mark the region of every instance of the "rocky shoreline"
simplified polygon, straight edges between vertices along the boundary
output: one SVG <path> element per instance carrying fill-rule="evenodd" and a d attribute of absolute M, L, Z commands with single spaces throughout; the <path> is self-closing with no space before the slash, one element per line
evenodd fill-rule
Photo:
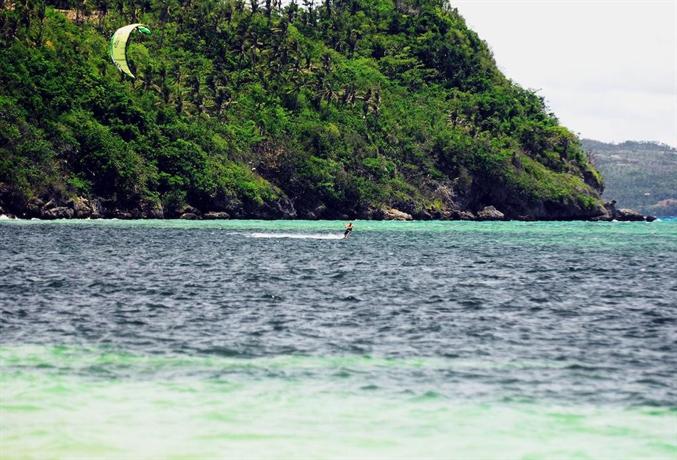
<path fill-rule="evenodd" d="M 353 215 L 326 212 L 310 213 L 306 215 L 298 214 L 291 204 L 273 206 L 269 205 L 251 212 L 242 209 L 231 213 L 220 211 L 203 211 L 191 206 L 186 206 L 179 210 L 168 214 L 158 204 L 144 203 L 126 210 L 104 200 L 75 197 L 65 200 L 53 199 L 46 201 L 35 198 L 19 209 L 0 206 L 0 215 L 10 218 L 41 219 L 46 220 L 65 219 L 166 219 L 203 220 L 247 219 L 259 219 L 270 220 L 274 219 L 345 220 L 355 219 L 368 220 L 397 220 L 401 221 L 422 220 L 502 221 L 507 220 L 530 221 L 555 221 L 570 220 L 593 221 L 642 221 L 651 222 L 655 220 L 654 216 L 643 215 L 635 210 L 616 207 L 616 201 L 607 202 L 597 215 L 563 216 L 559 215 L 545 216 L 509 216 L 493 206 L 486 206 L 478 210 L 468 210 L 456 209 L 431 212 L 408 213 L 392 207 L 372 208 Z"/>

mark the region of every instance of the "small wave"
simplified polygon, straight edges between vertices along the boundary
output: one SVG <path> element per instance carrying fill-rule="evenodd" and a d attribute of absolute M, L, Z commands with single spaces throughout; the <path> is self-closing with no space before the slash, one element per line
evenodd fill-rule
<path fill-rule="evenodd" d="M 339 234 L 324 234 L 312 233 L 314 234 L 306 233 L 253 233 L 248 236 L 255 238 L 277 238 L 300 239 L 305 239 L 328 240 L 336 240 L 343 239 L 343 235 Z"/>

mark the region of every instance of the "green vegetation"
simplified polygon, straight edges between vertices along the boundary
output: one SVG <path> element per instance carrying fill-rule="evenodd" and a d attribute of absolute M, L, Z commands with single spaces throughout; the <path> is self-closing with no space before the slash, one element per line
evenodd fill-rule
<path fill-rule="evenodd" d="M 677 216 L 677 150 L 667 145 L 651 142 L 638 142 L 628 141 L 618 144 L 612 144 L 584 139 L 583 144 L 586 150 L 590 152 L 592 160 L 606 178 L 604 196 L 609 200 L 615 199 L 620 207 L 630 207 L 646 214 L 662 216 Z"/>
<path fill-rule="evenodd" d="M 454 217 L 456 211 L 476 211 L 490 204 L 512 218 L 585 218 L 599 214 L 601 181 L 575 136 L 560 125 L 539 96 L 512 83 L 498 71 L 488 47 L 443 0 L 326 0 L 317 6 L 311 1 L 282 7 L 278 1 L 207 0 L 180 2 L 173 0 L 0 0 L 0 206 L 17 214 L 38 214 L 43 202 L 64 203 L 77 196 L 100 202 L 104 215 L 177 216 L 189 209 L 193 213 L 221 211 L 236 217 L 379 217 L 378 210 L 391 206 L 420 218 Z M 128 52 L 135 81 L 118 72 L 107 56 L 108 39 L 116 28 L 135 21 L 150 25 L 152 36 L 133 35 Z"/>

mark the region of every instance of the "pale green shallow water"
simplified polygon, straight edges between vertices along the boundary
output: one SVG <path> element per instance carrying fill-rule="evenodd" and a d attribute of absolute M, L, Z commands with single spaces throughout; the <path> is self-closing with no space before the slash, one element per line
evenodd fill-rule
<path fill-rule="evenodd" d="M 369 386 L 369 374 L 395 368 L 477 369 L 488 364 L 434 359 L 382 360 L 359 357 L 282 357 L 253 359 L 154 357 L 107 353 L 100 350 L 35 347 L 4 347 L 0 359 L 13 370 L 2 372 L 2 454 L 7 458 L 330 458 L 426 458 L 563 459 L 676 458 L 675 436 L 676 412 L 665 408 L 627 408 L 521 402 L 482 402 L 458 400 L 430 392 L 421 394 Z M 125 376 L 108 378 L 105 369 L 113 365 Z"/>
<path fill-rule="evenodd" d="M 54 223 L 16 221 L 0 223 L 0 459 L 190 459 L 194 458 L 303 459 L 410 458 L 481 459 L 677 459 L 677 330 L 675 326 L 677 222 L 622 224 L 560 223 L 404 223 L 358 222 L 355 235 L 349 241 L 330 241 L 340 222 L 293 222 L 71 221 Z"/>

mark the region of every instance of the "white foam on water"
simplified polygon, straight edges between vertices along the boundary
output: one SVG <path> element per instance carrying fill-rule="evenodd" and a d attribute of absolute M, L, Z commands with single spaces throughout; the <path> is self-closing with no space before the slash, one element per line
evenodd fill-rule
<path fill-rule="evenodd" d="M 300 239 L 330 240 L 338 240 L 343 239 L 343 235 L 339 234 L 331 234 L 309 233 L 269 233 L 257 232 L 249 235 L 250 237 L 255 238 L 277 238 Z"/>

